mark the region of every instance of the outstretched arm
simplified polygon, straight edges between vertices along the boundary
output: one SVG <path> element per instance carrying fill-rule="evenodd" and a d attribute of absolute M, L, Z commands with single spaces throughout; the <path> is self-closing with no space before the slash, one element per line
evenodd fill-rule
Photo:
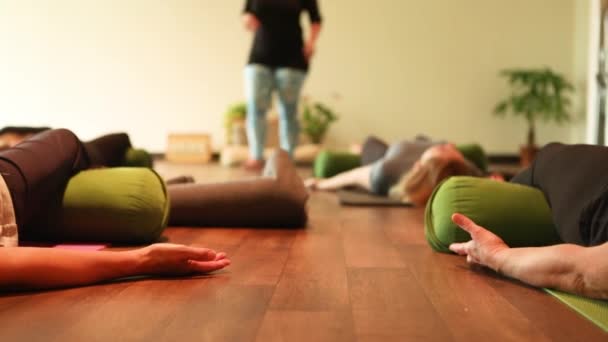
<path fill-rule="evenodd" d="M 585 296 L 597 298 L 608 298 L 608 243 L 594 247 L 585 247 L 569 244 L 562 244 L 545 247 L 509 248 L 499 237 L 478 225 L 464 215 L 454 214 L 451 219 L 459 226 L 471 234 L 472 240 L 465 243 L 455 243 L 449 246 L 453 252 L 462 255 L 467 255 L 467 262 L 483 265 L 509 277 L 520 280 L 533 286 L 553 288 Z"/>
<path fill-rule="evenodd" d="M 172 275 L 176 276 L 210 272 L 224 268 L 231 263 L 224 253 L 218 253 L 210 249 L 171 244 L 156 244 L 135 250 L 117 252 L 105 251 L 92 252 L 47 248 L 32 248 L 26 247 L 0 248 L 0 290 L 18 290 L 52 288 L 86 285 L 113 279 L 139 275 L 159 275 L 163 276 Z"/>
<path fill-rule="evenodd" d="M 362 166 L 351 170 L 340 173 L 332 177 L 325 179 L 316 179 L 312 178 L 305 181 L 305 185 L 310 188 L 314 189 L 331 191 L 340 189 L 341 188 L 349 186 L 359 186 L 367 190 L 371 190 L 370 180 L 371 170 L 371 166 Z"/>

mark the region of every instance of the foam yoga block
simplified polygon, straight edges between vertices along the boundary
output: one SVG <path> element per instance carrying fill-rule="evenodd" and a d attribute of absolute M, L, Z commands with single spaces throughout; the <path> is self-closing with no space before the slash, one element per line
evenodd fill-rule
<path fill-rule="evenodd" d="M 331 177 L 339 173 L 361 166 L 361 157 L 358 155 L 350 153 L 342 153 L 326 151 L 323 151 L 316 157 L 313 168 L 314 177 L 321 178 L 326 178 Z"/>
<path fill-rule="evenodd" d="M 469 234 L 451 222 L 451 215 L 457 212 L 468 216 L 478 224 L 500 236 L 510 247 L 539 246 L 555 244 L 560 242 L 556 229 L 552 221 L 550 209 L 542 193 L 537 189 L 517 184 L 493 181 L 489 179 L 459 176 L 449 178 L 436 188 L 428 201 L 425 212 L 425 236 L 431 247 L 436 251 L 449 253 L 449 245 L 454 242 L 461 242 L 470 240 Z"/>
<path fill-rule="evenodd" d="M 45 239 L 87 242 L 130 243 L 138 244 L 156 241 L 166 226 L 169 213 L 169 201 L 164 183 L 160 177 L 151 169 L 145 168 L 122 167 L 118 168 L 94 169 L 81 172 L 74 176 L 69 182 L 63 197 L 62 208 L 47 219 L 48 229 L 40 229 L 49 235 Z"/>
<path fill-rule="evenodd" d="M 297 174 L 294 166 L 286 152 L 277 150 L 267 161 L 263 176 L 255 179 L 224 183 L 202 184 L 176 184 L 168 187 L 171 203 L 170 225 L 175 226 L 232 227 L 278 227 L 287 228 L 304 226 L 307 220 L 306 205 L 308 194 L 301 179 Z"/>

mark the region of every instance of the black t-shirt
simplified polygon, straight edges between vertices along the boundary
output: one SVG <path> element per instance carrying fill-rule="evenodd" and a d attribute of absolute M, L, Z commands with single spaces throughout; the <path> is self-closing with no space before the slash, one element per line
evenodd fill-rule
<path fill-rule="evenodd" d="M 566 145 L 559 143 L 551 143 L 542 148 L 531 166 L 514 177 L 511 181 L 517 183 L 536 187 L 543 192 L 551 208 L 553 219 L 560 236 L 564 242 L 590 246 L 601 244 L 608 241 L 608 147 L 592 145 Z"/>
<path fill-rule="evenodd" d="M 307 71 L 308 65 L 303 53 L 303 43 L 302 30 L 300 24 L 300 13 L 307 10 L 311 23 L 321 23 L 321 18 L 316 0 L 246 0 L 244 12 L 253 14 L 257 17 L 261 24 L 256 32 L 248 63 L 265 65 L 271 67 L 290 67 Z"/>

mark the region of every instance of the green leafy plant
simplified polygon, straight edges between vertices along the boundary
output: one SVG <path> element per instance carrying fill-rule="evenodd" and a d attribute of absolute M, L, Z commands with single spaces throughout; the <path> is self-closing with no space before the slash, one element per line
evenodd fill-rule
<path fill-rule="evenodd" d="M 561 75 L 554 72 L 548 68 L 543 69 L 511 69 L 501 71 L 500 75 L 507 79 L 511 88 L 511 93 L 508 97 L 497 104 L 494 110 L 495 115 L 504 116 L 509 112 L 517 116 L 521 116 L 528 122 L 528 129 L 527 140 L 528 146 L 535 146 L 536 138 L 536 121 L 540 120 L 561 123 L 570 120 L 569 108 L 571 103 L 567 93 L 574 91 L 573 85 Z"/>
<path fill-rule="evenodd" d="M 321 143 L 326 134 L 331 123 L 337 121 L 338 117 L 333 110 L 326 105 L 320 102 L 315 102 L 311 104 L 307 102 L 305 102 L 301 119 L 302 131 L 310 138 L 311 142 L 317 144 Z"/>
<path fill-rule="evenodd" d="M 228 144 L 233 144 L 232 137 L 232 126 L 235 121 L 241 121 L 245 120 L 247 112 L 247 107 L 245 103 L 241 101 L 233 104 L 227 109 L 224 115 L 224 126 L 227 140 Z"/>

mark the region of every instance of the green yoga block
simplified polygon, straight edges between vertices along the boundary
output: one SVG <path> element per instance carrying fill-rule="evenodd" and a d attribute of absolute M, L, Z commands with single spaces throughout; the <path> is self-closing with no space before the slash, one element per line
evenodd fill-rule
<path fill-rule="evenodd" d="M 339 173 L 353 169 L 357 167 L 361 166 L 361 159 L 359 155 L 350 153 L 338 152 L 323 151 L 316 157 L 313 168 L 314 177 L 319 178 L 326 178 L 331 177 Z"/>
<path fill-rule="evenodd" d="M 427 204 L 425 211 L 425 236 L 427 241 L 434 250 L 441 252 L 450 253 L 449 248 L 450 243 L 469 241 L 469 234 L 454 224 L 451 220 L 452 213 L 460 213 L 466 215 L 478 224 L 497 234 L 511 247 L 538 246 L 551 245 L 561 242 L 552 220 L 550 209 L 542 193 L 534 188 L 517 184 L 495 181 L 490 179 L 461 176 L 457 176 L 448 179 L 436 187 Z"/>
<path fill-rule="evenodd" d="M 123 161 L 122 166 L 129 167 L 142 167 L 153 168 L 153 158 L 146 150 L 142 149 L 129 148 L 126 153 Z"/>
<path fill-rule="evenodd" d="M 157 173 L 148 168 L 121 167 L 89 170 L 78 173 L 70 180 L 63 197 L 62 208 L 52 217 L 48 218 L 47 239 L 59 241 L 99 242 L 133 244 L 142 244 L 157 241 L 167 224 L 169 215 L 169 200 L 164 182 Z"/>

